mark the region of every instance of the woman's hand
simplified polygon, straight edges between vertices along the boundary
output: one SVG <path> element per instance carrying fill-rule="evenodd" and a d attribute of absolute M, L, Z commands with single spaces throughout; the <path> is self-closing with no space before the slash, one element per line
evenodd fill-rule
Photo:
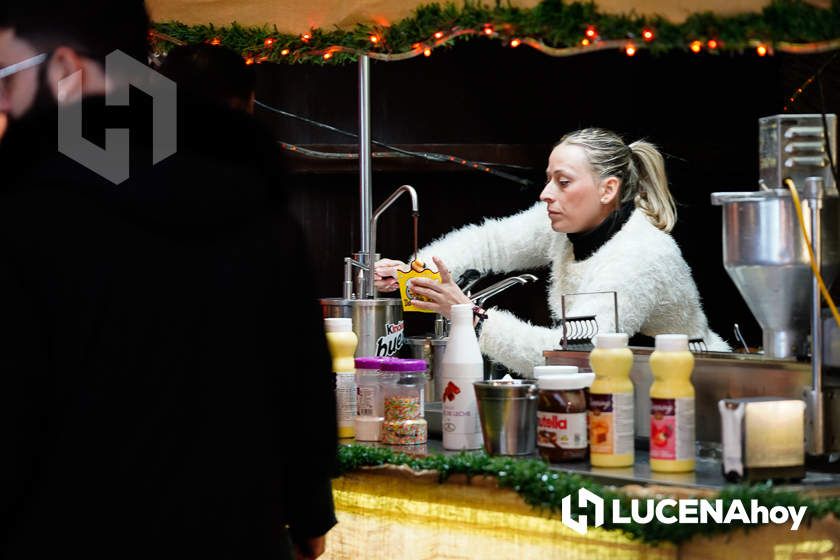
<path fill-rule="evenodd" d="M 433 311 L 451 319 L 451 305 L 472 303 L 469 297 L 465 295 L 453 280 L 451 274 L 441 259 L 433 257 L 434 262 L 441 275 L 441 282 L 426 278 L 415 278 L 411 279 L 412 292 L 430 299 L 432 301 L 426 302 L 412 299 L 412 305 L 418 308 Z"/>
<path fill-rule="evenodd" d="M 397 268 L 405 268 L 406 264 L 401 261 L 389 259 L 381 259 L 374 264 L 374 281 L 376 289 L 380 292 L 391 292 L 396 291 L 399 287 L 397 279 Z"/>

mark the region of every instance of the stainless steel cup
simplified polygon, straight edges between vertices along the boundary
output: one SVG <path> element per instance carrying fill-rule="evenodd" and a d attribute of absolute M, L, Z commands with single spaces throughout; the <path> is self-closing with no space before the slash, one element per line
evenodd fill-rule
<path fill-rule="evenodd" d="M 492 455 L 528 455 L 535 453 L 536 441 L 536 429 L 538 390 L 536 380 L 497 380 L 474 382 L 485 450 Z"/>

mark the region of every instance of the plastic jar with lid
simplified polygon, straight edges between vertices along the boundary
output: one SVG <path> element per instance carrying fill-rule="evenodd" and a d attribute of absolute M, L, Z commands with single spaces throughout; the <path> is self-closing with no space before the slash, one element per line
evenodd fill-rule
<path fill-rule="evenodd" d="M 549 366 L 539 366 L 540 371 L 535 373 L 539 389 L 537 439 L 538 451 L 542 457 L 553 463 L 580 461 L 587 459 L 588 447 L 588 388 L 594 379 L 594 373 L 573 373 L 566 369 L 566 373 L 550 373 Z"/>
<path fill-rule="evenodd" d="M 424 404 L 423 391 L 426 379 L 427 363 L 423 360 L 390 358 L 383 361 L 381 368 L 383 379 L 383 401 L 384 421 L 382 429 L 382 443 L 401 445 L 421 444 L 426 442 L 428 429 L 423 410 Z"/>
<path fill-rule="evenodd" d="M 380 381 L 381 374 L 380 369 L 383 359 L 379 357 L 361 357 L 355 359 L 356 379 L 356 392 L 357 414 L 355 421 L 356 441 L 379 441 L 381 437 L 381 429 L 384 418 L 382 389 Z"/>

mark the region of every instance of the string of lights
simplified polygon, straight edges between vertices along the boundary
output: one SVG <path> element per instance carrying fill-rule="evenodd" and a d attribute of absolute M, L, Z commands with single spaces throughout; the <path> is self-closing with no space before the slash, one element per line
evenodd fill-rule
<path fill-rule="evenodd" d="M 504 164 L 494 164 L 475 161 L 452 155 L 429 152 L 419 152 L 407 150 L 378 141 L 372 140 L 372 144 L 403 155 L 434 162 L 455 164 L 469 169 L 485 173 L 516 183 L 524 187 L 532 186 L 534 182 L 495 168 Z M 358 134 L 277 108 L 257 100 L 254 104 L 260 108 L 276 114 L 304 122 L 313 126 L 352 138 L 358 139 Z M 322 152 L 304 148 L 291 143 L 279 142 L 280 146 L 287 151 L 300 153 L 313 157 L 322 157 L 332 159 L 340 159 L 334 153 Z"/>

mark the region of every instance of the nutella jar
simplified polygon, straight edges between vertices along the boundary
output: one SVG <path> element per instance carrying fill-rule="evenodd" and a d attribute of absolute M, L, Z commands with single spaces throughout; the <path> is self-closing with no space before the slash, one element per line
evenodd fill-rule
<path fill-rule="evenodd" d="M 551 366 L 541 366 L 537 381 L 539 389 L 537 439 L 538 451 L 543 458 L 553 463 L 579 461 L 586 460 L 588 453 L 588 388 L 594 380 L 594 373 L 562 373 L 552 374 L 545 371 Z"/>

